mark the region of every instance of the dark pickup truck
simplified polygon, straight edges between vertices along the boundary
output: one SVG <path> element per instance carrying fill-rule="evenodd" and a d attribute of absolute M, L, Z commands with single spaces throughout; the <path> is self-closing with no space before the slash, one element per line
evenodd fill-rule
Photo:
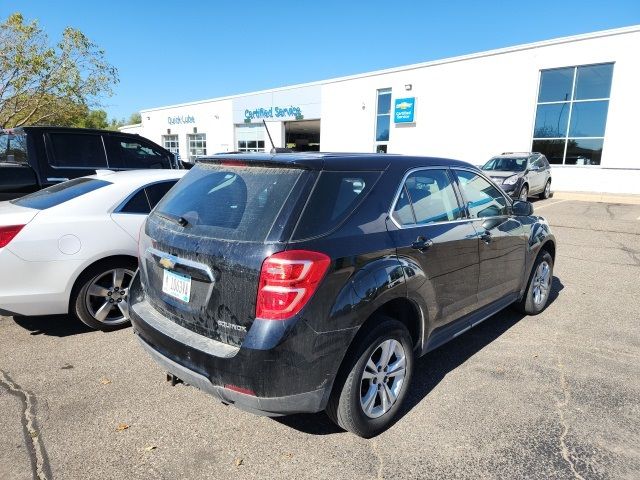
<path fill-rule="evenodd" d="M 33 126 L 0 131 L 0 201 L 16 198 L 48 186 L 70 179 L 93 174 L 98 170 L 122 170 L 152 168 L 183 168 L 171 152 L 140 136 L 113 131 L 58 127 Z"/>

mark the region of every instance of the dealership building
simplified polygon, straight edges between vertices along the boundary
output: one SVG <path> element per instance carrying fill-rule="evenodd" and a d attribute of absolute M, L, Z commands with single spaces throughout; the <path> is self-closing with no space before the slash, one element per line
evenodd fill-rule
<path fill-rule="evenodd" d="M 349 76 L 231 96 L 141 110 L 142 124 L 123 127 L 123 131 L 137 133 L 192 161 L 201 156 L 234 151 L 249 152 L 270 150 L 269 133 L 276 147 L 289 147 L 301 151 L 377 152 L 457 158 L 478 165 L 503 152 L 535 151 L 544 153 L 552 165 L 554 190 L 623 193 L 640 193 L 640 154 L 634 150 L 640 136 L 640 25 L 540 42 Z"/>

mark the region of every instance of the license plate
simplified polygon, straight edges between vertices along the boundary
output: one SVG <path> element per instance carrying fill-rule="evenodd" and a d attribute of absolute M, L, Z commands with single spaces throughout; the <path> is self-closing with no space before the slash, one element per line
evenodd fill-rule
<path fill-rule="evenodd" d="M 163 284 L 162 291 L 170 296 L 187 303 L 190 299 L 191 279 L 189 276 L 178 274 L 165 269 L 163 276 Z"/>

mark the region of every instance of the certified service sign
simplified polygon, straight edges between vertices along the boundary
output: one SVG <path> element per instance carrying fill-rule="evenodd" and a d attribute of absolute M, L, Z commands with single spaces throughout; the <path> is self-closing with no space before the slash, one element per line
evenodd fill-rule
<path fill-rule="evenodd" d="M 395 99 L 394 112 L 394 123 L 414 123 L 415 103 L 415 97 L 410 97 L 406 98 Z"/>

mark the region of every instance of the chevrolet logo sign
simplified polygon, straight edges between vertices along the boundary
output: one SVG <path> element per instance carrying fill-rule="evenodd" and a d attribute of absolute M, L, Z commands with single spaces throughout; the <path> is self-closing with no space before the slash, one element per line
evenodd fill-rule
<path fill-rule="evenodd" d="M 176 264 L 175 263 L 175 262 L 168 258 L 164 257 L 159 260 L 159 264 L 163 267 L 167 269 L 174 269 Z"/>

